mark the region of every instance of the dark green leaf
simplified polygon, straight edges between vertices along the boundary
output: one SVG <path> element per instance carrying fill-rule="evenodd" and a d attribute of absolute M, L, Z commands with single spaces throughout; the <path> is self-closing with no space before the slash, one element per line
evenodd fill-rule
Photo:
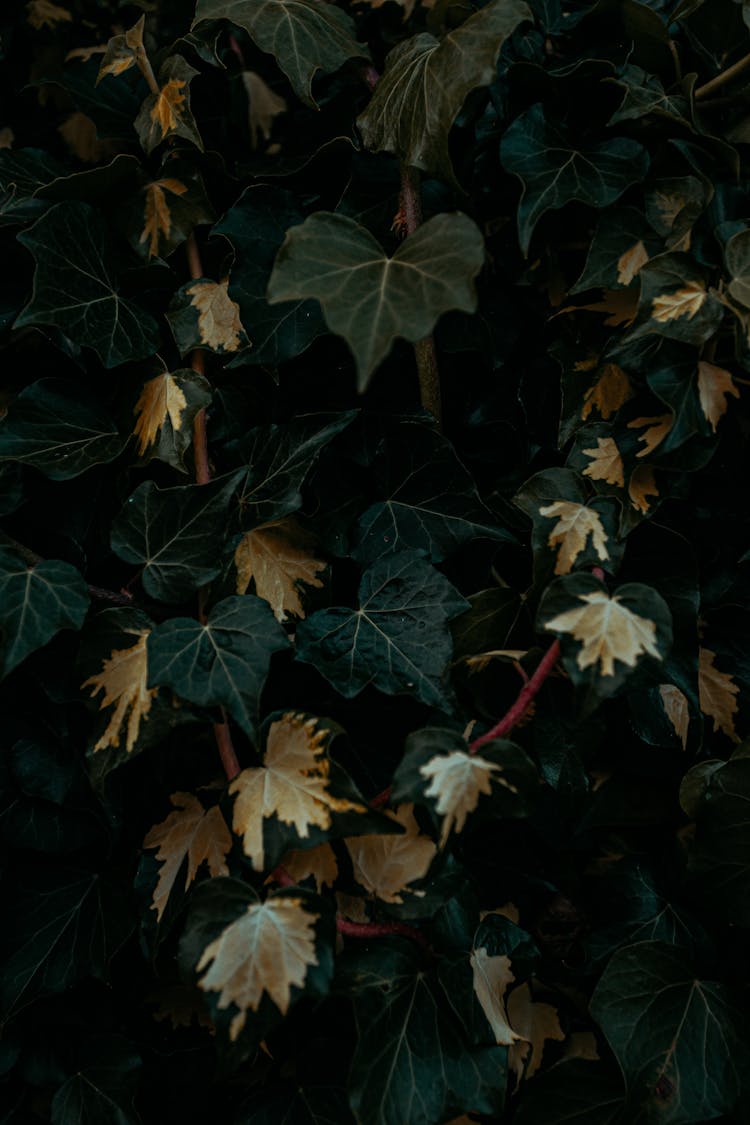
<path fill-rule="evenodd" d="M 141 1058 L 125 1040 L 113 1037 L 100 1037 L 88 1044 L 84 1064 L 59 1088 L 52 1101 L 51 1110 L 52 1125 L 113 1125 L 138 1125 L 140 1118 L 134 1106 L 134 1100 L 141 1068 Z"/>
<path fill-rule="evenodd" d="M 158 77 L 159 93 L 148 94 L 133 125 L 144 149 L 148 155 L 163 142 L 170 138 L 178 137 L 190 141 L 202 150 L 203 144 L 190 108 L 190 83 L 198 72 L 180 55 L 171 55 L 160 69 Z"/>
<path fill-rule="evenodd" d="M 86 584 L 77 570 L 68 563 L 55 560 L 43 560 L 32 566 L 26 563 L 21 556 L 11 549 L 0 548 L 0 635 L 1 643 L 0 678 L 5 676 L 31 653 L 43 646 L 62 629 L 80 629 L 89 606 L 89 599 Z"/>

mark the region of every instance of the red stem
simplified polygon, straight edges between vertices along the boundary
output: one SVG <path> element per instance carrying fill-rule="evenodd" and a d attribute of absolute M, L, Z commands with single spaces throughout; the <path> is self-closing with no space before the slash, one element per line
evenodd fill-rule
<path fill-rule="evenodd" d="M 556 639 L 551 645 L 528 681 L 521 690 L 515 702 L 498 723 L 486 733 L 470 743 L 468 752 L 473 755 L 483 746 L 491 741 L 505 737 L 513 727 L 517 725 L 525 715 L 538 692 L 558 661 L 560 653 L 560 643 Z"/>

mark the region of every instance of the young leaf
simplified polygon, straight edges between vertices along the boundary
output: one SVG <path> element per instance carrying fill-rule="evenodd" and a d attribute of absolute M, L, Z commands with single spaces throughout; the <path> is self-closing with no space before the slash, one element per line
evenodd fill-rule
<path fill-rule="evenodd" d="M 243 847 L 255 870 L 261 872 L 273 865 L 291 847 L 314 846 L 331 835 L 334 828 L 339 832 L 359 829 L 358 819 L 367 814 L 367 807 L 342 771 L 333 765 L 326 750 L 332 733 L 315 718 L 290 712 L 271 722 L 268 728 L 262 766 L 245 768 L 232 783 L 228 792 L 235 797 L 232 829 L 242 837 Z M 363 827 L 371 827 L 366 820 Z"/>
<path fill-rule="evenodd" d="M 504 135 L 501 144 L 501 162 L 506 169 L 518 176 L 524 187 L 518 209 L 518 231 L 522 252 L 527 255 L 534 228 L 541 217 L 550 210 L 559 209 L 575 199 L 595 208 L 602 208 L 616 201 L 632 184 L 640 182 L 645 176 L 649 166 L 649 155 L 642 145 L 630 139 L 619 137 L 593 145 L 579 148 L 557 127 L 549 123 L 540 102 L 515 119 Z"/>
<path fill-rule="evenodd" d="M 235 550 L 234 559 L 237 572 L 237 594 L 245 594 L 252 581 L 256 595 L 268 603 L 278 621 L 285 622 L 290 614 L 301 620 L 305 615 L 301 599 L 301 585 L 322 589 L 323 581 L 317 576 L 327 569 L 327 564 L 314 555 L 315 539 L 289 516 L 244 533 Z"/>
<path fill-rule="evenodd" d="M 125 648 L 113 650 L 110 656 L 103 660 L 100 672 L 91 676 L 81 684 L 82 689 L 90 688 L 92 697 L 104 692 L 99 705 L 100 710 L 115 706 L 104 731 L 94 746 L 94 751 L 120 746 L 124 736 L 126 753 L 132 752 L 139 737 L 141 723 L 147 721 L 157 689 L 148 687 L 148 670 L 147 641 L 149 629 L 126 629 L 125 634 L 129 633 L 137 638 L 133 644 Z"/>
<path fill-rule="evenodd" d="M 400 835 L 363 835 L 345 840 L 351 860 L 355 880 L 366 892 L 387 903 L 400 904 L 413 893 L 409 885 L 424 878 L 437 854 L 437 849 L 432 839 L 421 833 L 415 818 L 413 804 L 404 803 L 394 810 L 386 810 L 386 816 L 406 831 Z"/>
<path fill-rule="evenodd" d="M 429 335 L 440 316 L 451 309 L 472 313 L 477 305 L 473 282 L 484 262 L 484 242 L 478 226 L 462 213 L 443 213 L 430 219 L 407 237 L 390 259 L 369 231 L 344 215 L 318 211 L 289 231 L 278 253 L 266 292 L 270 303 L 311 298 L 319 300 L 329 330 L 345 339 L 356 360 L 359 390 L 365 389 L 373 372 L 386 356 L 397 336 L 414 343 Z"/>
<path fill-rule="evenodd" d="M 309 106 L 317 107 L 312 95 L 312 81 L 317 69 L 327 74 L 337 71 L 350 59 L 369 59 L 369 49 L 357 42 L 354 23 L 349 15 L 332 5 L 323 5 L 314 0 L 275 0 L 270 4 L 263 0 L 198 0 L 193 29 L 203 20 L 225 19 L 242 28 L 262 51 L 274 56 L 280 68 L 287 76 L 296 95 Z"/>
<path fill-rule="evenodd" d="M 203 145 L 190 105 L 190 83 L 198 72 L 180 55 L 171 55 L 161 67 L 158 76 L 159 92 L 147 96 L 135 121 L 135 130 L 147 155 L 170 137 L 179 137 L 191 142 L 202 151 Z"/>
<path fill-rule="evenodd" d="M 222 564 L 217 544 L 226 532 L 230 502 L 241 478 L 237 472 L 220 477 L 205 485 L 190 485 L 161 490 L 151 480 L 139 485 L 111 526 L 111 549 L 124 561 L 144 566 L 141 577 L 144 590 L 154 598 L 170 602 L 180 602 L 218 575 Z"/>
<path fill-rule="evenodd" d="M 410 692 L 426 703 L 447 711 L 451 709 L 450 694 L 442 679 L 453 649 L 446 623 L 461 613 L 468 604 L 442 575 L 427 564 L 417 552 L 405 551 L 378 561 L 363 574 L 359 592 L 360 606 L 358 610 L 341 607 L 316 612 L 300 624 L 297 633 L 297 658 L 316 666 L 346 699 L 353 697 L 369 684 L 388 694 Z"/>
<path fill-rule="evenodd" d="M 206 810 L 198 799 L 189 793 L 179 792 L 169 796 L 174 809 L 164 821 L 151 827 L 143 842 L 144 849 L 157 849 L 156 858 L 161 865 L 158 878 L 153 894 L 152 909 L 157 911 L 157 921 L 161 920 L 180 869 L 187 859 L 185 890 L 193 883 L 200 867 L 205 863 L 212 877 L 229 874 L 226 859 L 232 845 L 231 836 L 218 804 Z"/>
<path fill-rule="evenodd" d="M 448 139 L 451 128 L 471 90 L 495 81 L 497 59 L 503 43 L 523 21 L 532 19 L 532 13 L 524 0 L 493 0 L 475 13 L 439 41 L 426 32 L 403 41 L 388 54 L 384 72 L 365 111 L 356 121 L 368 150 L 393 152 L 402 162 L 456 184 L 449 152 Z"/>
<path fill-rule="evenodd" d="M 184 472 L 184 455 L 192 441 L 192 427 L 196 414 L 211 403 L 211 388 L 206 379 L 189 369 L 172 372 L 166 371 L 148 380 L 144 385 L 134 406 L 135 424 L 133 430 L 139 456 L 148 459 L 157 458 Z M 2 432 L 0 428 L 0 449 Z"/>
<path fill-rule="evenodd" d="M 152 317 L 132 302 L 119 296 L 112 277 L 106 228 L 100 212 L 82 202 L 64 202 L 53 206 L 28 230 L 19 235 L 18 239 L 33 255 L 36 261 L 32 299 L 15 321 L 15 328 L 33 325 L 50 325 L 58 328 L 76 344 L 93 349 L 107 368 L 149 356 L 157 350 L 159 341 L 158 326 Z"/>
<path fill-rule="evenodd" d="M 200 279 L 182 287 L 177 293 L 171 304 L 168 316 L 180 353 L 184 355 L 196 348 L 205 348 L 221 355 L 237 353 L 248 347 L 250 343 L 240 318 L 239 306 L 228 295 L 228 279 L 218 282 L 206 279 Z"/>
<path fill-rule="evenodd" d="M 30 567 L 14 550 L 0 547 L 0 680 L 6 676 L 30 654 L 45 645 L 62 629 L 80 629 L 89 607 L 89 599 L 86 584 L 78 571 L 68 563 L 56 560 L 43 560 Z"/>
<path fill-rule="evenodd" d="M 156 626 L 148 636 L 149 684 L 169 686 L 180 697 L 199 706 L 223 705 L 249 737 L 253 737 L 259 709 L 260 695 L 268 673 L 272 654 L 288 646 L 288 640 L 266 602 L 254 596 L 224 598 L 212 608 L 205 623 L 184 617 L 172 618 Z"/>

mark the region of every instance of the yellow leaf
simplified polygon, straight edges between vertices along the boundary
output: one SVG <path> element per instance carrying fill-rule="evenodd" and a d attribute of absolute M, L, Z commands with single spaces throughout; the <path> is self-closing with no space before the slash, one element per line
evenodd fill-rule
<path fill-rule="evenodd" d="M 656 627 L 653 621 L 638 615 L 621 603 L 616 594 L 612 599 L 605 591 L 595 591 L 577 597 L 584 604 L 559 614 L 544 625 L 547 631 L 566 633 L 582 643 L 575 659 L 579 669 L 583 670 L 599 662 L 602 676 L 614 675 L 614 661 L 618 660 L 630 668 L 635 666 L 640 655 L 645 654 L 661 659 L 656 642 Z"/>
<path fill-rule="evenodd" d="M 665 713 L 681 742 L 683 750 L 686 750 L 689 724 L 689 715 L 688 700 L 682 691 L 674 685 L 667 683 L 659 685 L 660 696 Z"/>
<path fill-rule="evenodd" d="M 549 1004 L 533 1000 L 528 983 L 522 983 L 510 994 L 507 1004 L 508 1016 L 513 1029 L 520 1041 L 514 1042 L 510 1047 L 508 1058 L 509 1069 L 514 1072 L 517 1086 L 522 1080 L 529 1080 L 538 1070 L 542 1061 L 545 1042 L 549 1040 L 563 1041 L 565 1037 L 559 1022 L 557 1009 Z"/>
<path fill-rule="evenodd" d="M 617 281 L 624 286 L 629 286 L 641 269 L 649 260 L 649 256 L 643 241 L 639 240 L 621 255 L 617 264 Z"/>
<path fill-rule="evenodd" d="M 256 528 L 243 535 L 236 549 L 234 559 L 237 572 L 237 594 L 245 594 L 251 581 L 255 583 L 255 593 L 268 602 L 278 620 L 284 623 L 290 614 L 302 619 L 305 615 L 298 587 L 300 583 L 320 589 L 324 583 L 316 576 L 326 569 L 327 564 L 313 555 L 314 537 L 308 533 L 290 516 Z"/>
<path fill-rule="evenodd" d="M 595 480 L 603 480 L 609 484 L 624 487 L 624 475 L 623 464 L 619 449 L 614 438 L 597 438 L 597 448 L 583 449 L 582 453 L 591 459 L 591 463 L 583 471 L 583 475 Z"/>
<path fill-rule="evenodd" d="M 134 409 L 137 420 L 133 432 L 139 443 L 138 453 L 141 457 L 157 440 L 160 432 L 168 419 L 176 433 L 181 427 L 182 413 L 188 405 L 184 394 L 170 373 L 165 372 L 146 382 Z"/>
<path fill-rule="evenodd" d="M 160 89 L 150 115 L 153 124 L 158 125 L 161 130 L 161 139 L 163 140 L 178 127 L 180 117 L 182 112 L 181 108 L 186 99 L 186 95 L 181 91 L 187 86 L 184 80 L 172 78 Z"/>
<path fill-rule="evenodd" d="M 327 731 L 317 728 L 317 720 L 290 712 L 271 724 L 267 739 L 263 766 L 244 769 L 230 784 L 229 793 L 236 796 L 233 813 L 233 828 L 243 839 L 243 849 L 257 872 L 265 869 L 264 820 L 274 815 L 281 824 L 293 825 L 299 838 L 307 839 L 313 826 L 325 830 L 331 827 L 331 812 L 366 812 L 366 805 L 336 797 L 328 791 L 330 763 L 326 754 Z"/>
<path fill-rule="evenodd" d="M 651 317 L 659 323 L 666 323 L 684 317 L 690 320 L 699 312 L 707 297 L 707 293 L 703 282 L 690 281 L 683 287 L 673 292 L 660 295 L 654 298 L 652 305 Z"/>
<path fill-rule="evenodd" d="M 240 1012 L 230 1022 L 230 1040 L 235 1041 L 244 1026 L 249 1010 L 257 1011 L 265 993 L 284 1016 L 289 1009 L 292 987 L 304 988 L 308 967 L 319 964 L 315 949 L 315 923 L 320 917 L 305 910 L 301 899 L 289 896 L 270 899 L 263 903 L 253 903 L 212 942 L 206 947 L 196 967 L 199 972 L 211 965 L 198 983 L 201 990 L 219 992 L 218 1008 L 224 1010 L 234 1003 Z"/>
<path fill-rule="evenodd" d="M 65 57 L 66 62 L 79 59 L 83 62 L 89 61 L 93 57 L 100 54 L 104 54 L 107 49 L 105 44 L 76 48 L 69 50 Z"/>
<path fill-rule="evenodd" d="M 175 178 L 167 178 L 148 184 L 145 189 L 144 226 L 139 243 L 148 242 L 149 257 L 158 256 L 160 238 L 169 239 L 172 225 L 170 209 L 165 193 L 167 191 L 178 196 L 182 195 L 188 190 L 185 184 Z"/>
<path fill-rule="evenodd" d="M 726 413 L 728 402 L 728 395 L 739 399 L 740 393 L 729 371 L 705 361 L 698 361 L 698 386 L 700 406 L 714 433 L 722 416 Z"/>
<path fill-rule="evenodd" d="M 49 0 L 31 0 L 27 5 L 27 21 L 33 29 L 39 30 L 46 26 L 52 28 L 57 24 L 63 22 L 71 22 L 73 18 L 71 12 Z"/>
<path fill-rule="evenodd" d="M 346 839 L 345 843 L 350 854 L 356 881 L 370 893 L 388 903 L 403 903 L 403 894 L 409 884 L 424 877 L 437 853 L 437 848 L 430 838 L 420 833 L 413 811 L 413 804 L 403 804 L 395 811 L 385 809 L 385 814 L 405 828 L 406 832 L 401 835 L 367 835 Z"/>
<path fill-rule="evenodd" d="M 239 306 L 228 296 L 228 279 L 218 283 L 202 280 L 189 287 L 186 293 L 190 296 L 192 306 L 198 310 L 198 330 L 202 343 L 215 350 L 227 352 L 237 351 L 241 344 L 243 329 L 240 318 Z"/>
<path fill-rule="evenodd" d="M 735 728 L 735 719 L 738 709 L 738 704 L 735 696 L 739 694 L 739 688 L 732 678 L 731 674 L 720 671 L 715 665 L 716 653 L 701 646 L 699 654 L 699 697 L 701 712 L 713 720 L 713 731 L 723 731 L 734 743 L 740 741 Z"/>
<path fill-rule="evenodd" d="M 541 515 L 547 518 L 558 518 L 548 537 L 548 546 L 553 550 L 557 548 L 555 574 L 569 574 L 577 558 L 585 550 L 588 537 L 591 536 L 593 547 L 600 561 L 604 562 L 609 559 L 606 535 L 599 514 L 594 510 L 578 503 L 560 500 L 539 509 Z"/>
<path fill-rule="evenodd" d="M 503 778 L 500 765 L 462 750 L 455 750 L 448 754 L 438 755 L 419 767 L 421 776 L 431 781 L 424 794 L 437 800 L 435 811 L 444 818 L 441 829 L 440 848 L 444 847 L 451 832 L 460 833 L 465 825 L 467 815 L 476 809 L 480 795 L 490 795 L 493 781 L 515 793 L 518 789 Z"/>
<path fill-rule="evenodd" d="M 509 1046 L 520 1038 L 509 1023 L 505 1002 L 505 993 L 508 987 L 515 979 L 511 969 L 511 961 L 507 955 L 490 955 L 484 946 L 473 950 L 470 956 L 470 964 L 473 975 L 473 988 L 478 1001 L 490 1025 L 497 1044 Z"/>
<path fill-rule="evenodd" d="M 628 493 L 631 503 L 635 509 L 644 514 L 650 510 L 649 496 L 659 496 L 659 491 L 656 485 L 653 470 L 650 465 L 639 465 L 631 475 L 628 486 Z"/>
<path fill-rule="evenodd" d="M 637 286 L 633 289 L 604 289 L 602 299 L 596 302 L 570 307 L 560 311 L 565 312 L 584 310 L 608 314 L 604 322 L 607 326 L 617 327 L 622 325 L 627 326 L 633 323 L 637 312 L 638 302 Z"/>
<path fill-rule="evenodd" d="M 147 644 L 148 630 L 124 630 L 129 634 L 138 638 L 135 644 L 128 648 L 112 651 L 110 658 L 104 660 L 101 672 L 90 677 L 82 685 L 82 689 L 91 686 L 91 695 L 95 696 L 101 691 L 105 694 L 99 705 L 100 709 L 116 705 L 104 732 L 94 747 L 94 752 L 108 747 L 119 748 L 124 726 L 127 719 L 126 750 L 130 754 L 138 739 L 141 722 L 147 720 L 157 688 L 148 688 Z"/>
<path fill-rule="evenodd" d="M 670 412 L 663 415 L 637 418 L 628 423 L 628 429 L 636 429 L 647 427 L 644 433 L 639 436 L 638 441 L 644 444 L 644 448 L 636 454 L 637 458 L 648 456 L 663 440 L 671 429 L 673 422 L 673 416 Z"/>
<path fill-rule="evenodd" d="M 165 820 L 150 829 L 143 842 L 144 849 L 158 848 L 156 859 L 162 864 L 153 896 L 152 908 L 157 911 L 157 921 L 161 920 L 181 865 L 187 859 L 185 890 L 192 884 L 201 865 L 205 862 L 212 877 L 229 874 L 225 859 L 232 846 L 231 836 L 218 804 L 206 811 L 198 799 L 189 793 L 178 792 L 169 796 L 174 809 Z"/>
<path fill-rule="evenodd" d="M 255 151 L 259 146 L 259 138 L 267 142 L 270 138 L 275 117 L 285 112 L 287 108 L 287 102 L 272 90 L 260 75 L 253 71 L 243 71 L 242 78 L 248 98 L 251 147 Z"/>
<path fill-rule="evenodd" d="M 324 843 L 310 849 L 294 849 L 287 853 L 280 863 L 297 884 L 312 875 L 319 892 L 326 886 L 332 887 L 335 883 L 338 873 L 338 866 L 336 856 L 330 843 Z"/>
<path fill-rule="evenodd" d="M 617 364 L 608 363 L 603 366 L 598 379 L 585 393 L 581 416 L 582 420 L 586 420 L 595 406 L 603 420 L 607 420 L 631 397 L 632 393 L 631 385 L 627 375 Z"/>

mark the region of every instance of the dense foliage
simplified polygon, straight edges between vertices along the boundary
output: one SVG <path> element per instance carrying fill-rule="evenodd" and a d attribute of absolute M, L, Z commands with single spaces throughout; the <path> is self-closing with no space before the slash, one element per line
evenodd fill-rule
<path fill-rule="evenodd" d="M 485 1120 L 522 1125 L 748 1122 L 750 881 L 750 524 L 747 507 L 750 359 L 749 4 L 729 0 L 246 0 L 3 0 L 0 141 L 0 582 L 2 922 L 1 1122 L 434 1125 Z"/>

